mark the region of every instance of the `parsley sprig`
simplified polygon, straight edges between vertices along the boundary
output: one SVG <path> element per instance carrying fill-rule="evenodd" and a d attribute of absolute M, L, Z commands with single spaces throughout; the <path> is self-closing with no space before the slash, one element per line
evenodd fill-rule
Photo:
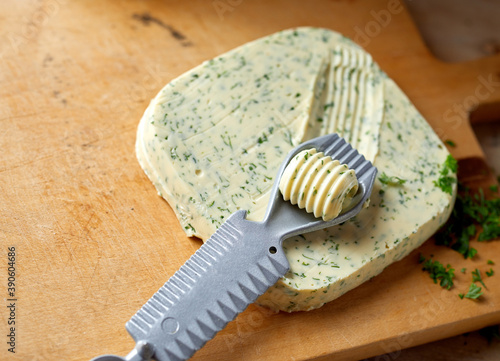
<path fill-rule="evenodd" d="M 462 300 L 464 298 L 475 299 L 479 298 L 483 293 L 481 287 L 477 286 L 475 283 L 471 283 L 471 284 L 467 293 L 465 294 L 459 294 L 459 296 Z"/>
<path fill-rule="evenodd" d="M 460 293 L 459 296 L 461 299 L 466 298 L 473 299 L 477 299 L 483 294 L 482 289 L 482 288 L 475 284 L 475 282 L 479 282 L 486 290 L 487 288 L 485 284 L 482 279 L 480 270 L 476 268 L 475 270 L 471 272 L 472 274 L 472 282 L 467 293 L 466 294 Z"/>
<path fill-rule="evenodd" d="M 456 174 L 458 169 L 458 164 L 456 160 L 452 155 L 448 155 L 440 171 L 440 175 L 437 181 L 434 181 L 434 185 L 442 189 L 442 191 L 451 195 L 453 190 L 452 186 L 456 183 L 456 177 L 451 174 Z"/>
<path fill-rule="evenodd" d="M 470 240 L 476 237 L 478 241 L 489 241 L 500 237 L 500 199 L 498 198 L 489 200 L 485 199 L 483 191 L 479 190 L 477 194 L 471 195 L 470 190 L 459 183 L 459 187 L 462 194 L 457 195 L 455 205 L 449 220 L 435 236 L 436 244 L 448 246 L 461 254 L 466 258 L 473 258 L 477 252 L 474 248 L 470 247 Z"/>
<path fill-rule="evenodd" d="M 487 288 L 482 279 L 480 271 L 476 267 L 475 271 L 472 271 L 472 274 L 473 282 L 478 282 L 482 284 L 485 289 L 487 289 Z"/>
<path fill-rule="evenodd" d="M 449 290 L 453 285 L 453 278 L 455 277 L 454 270 L 449 264 L 445 267 L 443 264 L 436 260 L 434 261 L 431 259 L 426 259 L 421 253 L 420 258 L 420 263 L 423 263 L 423 270 L 429 272 L 430 277 L 434 280 L 434 284 L 439 282 L 440 286 Z"/>

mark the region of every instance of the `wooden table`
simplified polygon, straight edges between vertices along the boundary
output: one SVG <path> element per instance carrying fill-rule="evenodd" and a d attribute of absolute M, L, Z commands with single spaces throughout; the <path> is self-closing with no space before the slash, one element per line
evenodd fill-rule
<path fill-rule="evenodd" d="M 16 360 L 85 360 L 103 353 L 127 354 L 134 346 L 123 325 L 201 244 L 198 240 L 186 238 L 170 207 L 159 197 L 137 163 L 134 152 L 135 130 L 148 102 L 166 82 L 204 61 L 246 42 L 286 28 L 309 25 L 331 28 L 352 38 L 369 51 L 385 72 L 405 91 L 442 139 L 453 139 L 458 146 L 450 150 L 460 162 L 460 176 L 470 184 L 485 186 L 493 181 L 467 119 L 473 109 L 472 120 L 487 120 L 500 105 L 500 55 L 462 64 L 445 64 L 433 58 L 422 42 L 408 14 L 399 1 L 248 1 L 232 0 L 196 1 L 115 1 L 21 0 L 0 3 L 0 110 L 2 154 L 0 170 L 0 294 L 6 305 L 0 305 L 1 335 L 10 334 L 7 285 L 7 247 L 16 247 L 15 313 L 15 355 L 7 351 L 6 336 L 0 344 L 0 358 Z M 418 253 L 435 254 L 435 258 L 454 267 L 487 270 L 486 259 L 495 259 L 494 271 L 500 275 L 500 242 L 473 244 L 480 254 L 473 260 L 464 260 L 461 255 L 429 242 L 375 278 L 317 311 L 278 315 L 252 305 L 194 356 L 195 360 L 353 360 L 394 351 L 500 323 L 500 290 L 497 278 L 486 279 L 488 290 L 479 302 L 459 299 L 457 295 L 468 287 L 471 276 L 458 274 L 455 289 L 448 292 L 433 284 L 417 263 Z"/>

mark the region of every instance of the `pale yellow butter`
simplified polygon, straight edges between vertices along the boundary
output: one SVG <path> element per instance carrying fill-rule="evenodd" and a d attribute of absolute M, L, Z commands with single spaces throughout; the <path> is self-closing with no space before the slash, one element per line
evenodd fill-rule
<path fill-rule="evenodd" d="M 274 310 L 296 311 L 312 309 L 332 300 L 379 273 L 391 263 L 403 257 L 427 239 L 449 216 L 454 198 L 434 185 L 448 152 L 430 127 L 394 82 L 383 73 L 367 53 L 340 34 L 325 29 L 299 28 L 277 33 L 244 45 L 198 66 L 167 84 L 152 101 L 141 120 L 137 135 L 136 152 L 141 165 L 159 192 L 171 205 L 188 235 L 194 235 L 206 240 L 229 215 L 239 209 L 248 209 L 248 219 L 259 220 L 263 217 L 275 176 L 284 157 L 293 147 L 306 140 L 334 132 L 339 133 L 382 172 L 407 180 L 403 185 L 389 186 L 376 181 L 369 206 L 356 217 L 343 225 L 285 240 L 283 246 L 290 264 L 290 272 L 257 301 Z"/>
<path fill-rule="evenodd" d="M 281 177 L 279 185 L 279 189 L 282 194 L 285 201 L 288 201 L 309 213 L 313 213 L 315 217 L 321 218 L 325 221 L 331 220 L 338 216 L 342 210 L 344 204 L 348 205 L 353 196 L 357 193 L 358 183 L 355 172 L 346 165 L 325 155 L 314 148 L 301 151 L 297 155 L 293 157 L 285 168 Z"/>

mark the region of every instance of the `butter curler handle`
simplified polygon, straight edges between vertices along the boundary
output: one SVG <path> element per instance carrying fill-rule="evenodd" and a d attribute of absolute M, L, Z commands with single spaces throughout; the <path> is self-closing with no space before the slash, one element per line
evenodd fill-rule
<path fill-rule="evenodd" d="M 252 222 L 245 219 L 246 211 L 239 211 L 234 213 L 152 297 L 126 324 L 126 328 L 137 343 L 147 347 L 153 359 L 159 361 L 176 361 L 188 359 L 230 321 L 243 311 L 289 270 L 289 265 L 281 246 L 281 239 L 270 234 L 263 223 Z"/>

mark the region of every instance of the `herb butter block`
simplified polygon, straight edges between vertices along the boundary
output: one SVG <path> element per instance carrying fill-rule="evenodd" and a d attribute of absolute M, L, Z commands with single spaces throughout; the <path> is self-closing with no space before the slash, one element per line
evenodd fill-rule
<path fill-rule="evenodd" d="M 244 45 L 206 62 L 175 79 L 165 86 L 151 102 L 138 126 L 136 152 L 140 164 L 159 192 L 170 204 L 187 234 L 206 240 L 235 210 L 246 209 L 248 219 L 257 221 L 263 218 L 274 179 L 282 160 L 291 149 L 305 140 L 335 132 L 342 136 L 378 168 L 384 179 L 376 181 L 369 206 L 356 217 L 342 225 L 284 240 L 283 247 L 290 264 L 290 271 L 258 299 L 259 303 L 274 310 L 294 311 L 314 309 L 336 298 L 379 273 L 391 263 L 402 258 L 430 237 L 449 216 L 456 192 L 454 184 L 450 194 L 436 186 L 449 153 L 434 132 L 394 82 L 385 75 L 366 52 L 342 35 L 325 29 L 298 28 L 280 32 Z M 454 182 L 456 174 L 447 174 Z"/>

